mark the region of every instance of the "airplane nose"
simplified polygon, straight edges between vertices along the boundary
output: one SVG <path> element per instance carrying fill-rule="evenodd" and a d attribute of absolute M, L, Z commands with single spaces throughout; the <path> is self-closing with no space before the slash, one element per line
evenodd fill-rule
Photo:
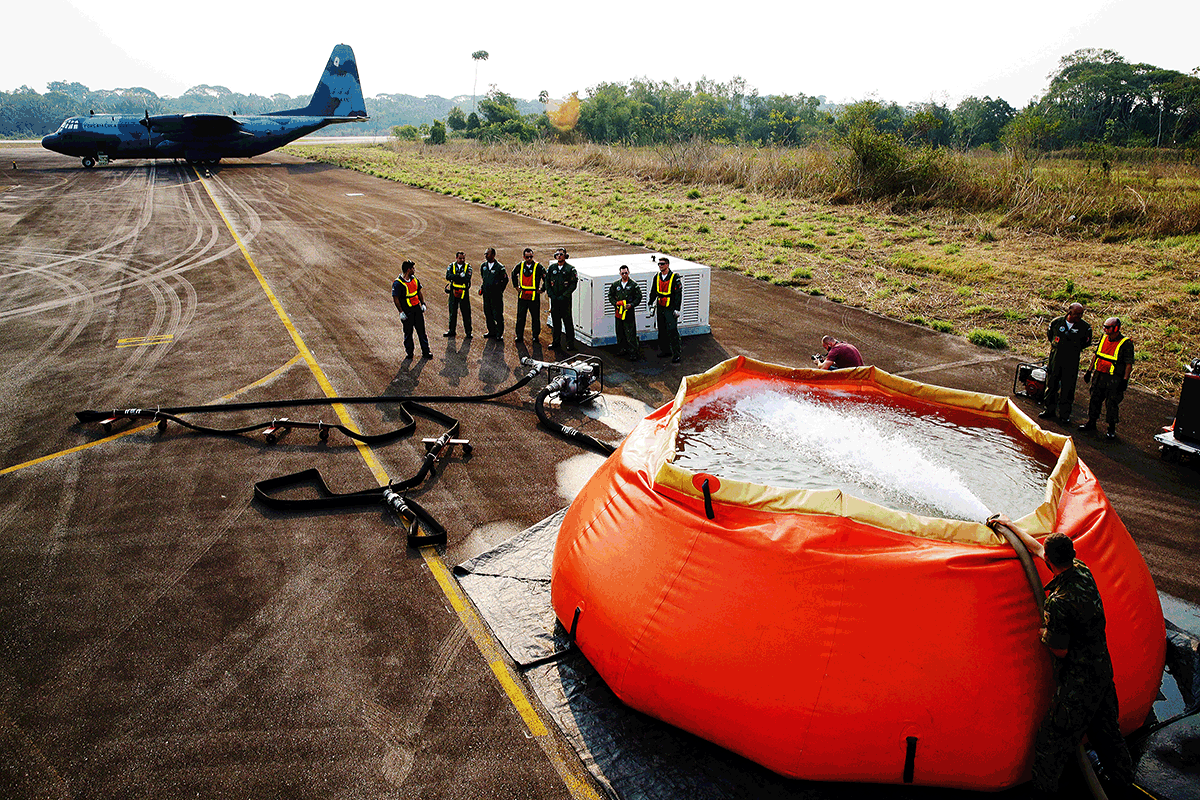
<path fill-rule="evenodd" d="M 59 136 L 55 133 L 44 136 L 41 141 L 41 143 L 44 148 L 54 151 L 58 151 L 56 146 L 59 140 Z"/>

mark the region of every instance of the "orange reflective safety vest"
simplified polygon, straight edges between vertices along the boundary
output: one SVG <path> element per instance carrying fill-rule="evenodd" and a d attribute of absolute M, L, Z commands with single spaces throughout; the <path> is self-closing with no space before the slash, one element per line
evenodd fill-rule
<path fill-rule="evenodd" d="M 415 307 L 420 305 L 419 292 L 420 285 L 418 280 L 415 276 L 409 281 L 405 281 L 400 275 L 397 279 L 405 289 L 405 294 L 404 303 L 409 307 Z"/>
<path fill-rule="evenodd" d="M 525 300 L 534 300 L 537 294 L 536 285 L 537 272 L 539 264 L 535 263 L 529 273 L 526 275 L 524 263 L 519 268 L 519 281 L 518 285 L 519 293 L 519 298 Z"/>
<path fill-rule="evenodd" d="M 1122 337 L 1118 342 L 1112 342 L 1107 335 L 1101 338 L 1096 354 L 1095 366 L 1096 372 L 1110 374 L 1114 373 L 1118 359 L 1121 346 L 1128 341 L 1128 337 Z"/>
<path fill-rule="evenodd" d="M 675 273 L 671 272 L 665 282 L 662 278 L 661 273 L 656 275 L 656 291 L 659 296 L 657 300 L 658 305 L 662 307 L 669 307 L 671 292 L 675 278 Z"/>
<path fill-rule="evenodd" d="M 618 300 L 615 306 L 616 315 L 619 320 L 625 320 L 628 309 L 628 301 L 622 300 Z"/>

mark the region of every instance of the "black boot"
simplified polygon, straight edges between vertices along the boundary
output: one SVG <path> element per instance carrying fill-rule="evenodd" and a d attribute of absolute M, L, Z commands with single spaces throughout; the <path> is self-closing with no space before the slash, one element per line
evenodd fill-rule
<path fill-rule="evenodd" d="M 1078 430 L 1083 431 L 1095 431 L 1097 428 L 1096 424 L 1096 420 L 1092 419 L 1088 419 L 1086 422 L 1078 426 Z"/>

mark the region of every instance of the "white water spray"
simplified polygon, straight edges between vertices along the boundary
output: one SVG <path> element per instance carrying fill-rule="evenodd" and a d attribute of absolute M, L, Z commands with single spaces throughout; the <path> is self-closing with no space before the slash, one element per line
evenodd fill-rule
<path fill-rule="evenodd" d="M 935 416 L 917 414 L 883 404 L 846 401 L 828 393 L 784 393 L 770 384 L 755 382 L 717 391 L 686 413 L 684 427 L 694 426 L 690 432 L 680 432 L 684 448 L 679 464 L 690 469 L 702 468 L 729 477 L 788 488 L 840 488 L 856 496 L 896 508 L 905 508 L 921 515 L 983 522 L 991 512 L 973 487 L 992 486 L 1007 481 L 983 474 L 997 472 L 996 465 L 974 466 L 973 455 L 993 456 L 993 443 L 979 440 L 979 429 L 963 429 Z M 724 444 L 710 448 L 704 441 L 715 433 Z M 1027 470 L 1029 465 L 1015 463 L 1006 471 Z M 713 461 L 708 467 L 692 462 L 696 459 Z M 1025 510 L 1013 508 L 1005 511 L 1020 514 Z M 1033 504 L 1038 502 L 1035 478 Z"/>

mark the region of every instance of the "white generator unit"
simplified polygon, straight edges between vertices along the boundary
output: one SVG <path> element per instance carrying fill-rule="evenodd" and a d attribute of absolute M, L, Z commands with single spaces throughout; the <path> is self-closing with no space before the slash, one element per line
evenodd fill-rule
<path fill-rule="evenodd" d="M 578 273 L 578 286 L 572 297 L 576 339 L 590 347 L 616 344 L 615 310 L 608 298 L 609 285 L 620 280 L 619 269 L 621 265 L 629 266 L 631 279 L 640 285 L 643 295 L 643 303 L 631 312 L 636 315 L 638 337 L 642 340 L 657 340 L 658 334 L 654 310 L 648 305 L 654 278 L 658 273 L 657 261 L 660 254 L 639 254 L 568 259 Z M 711 333 L 709 318 L 711 283 L 711 267 L 669 256 L 671 269 L 682 284 L 682 300 L 678 328 L 681 336 Z"/>

